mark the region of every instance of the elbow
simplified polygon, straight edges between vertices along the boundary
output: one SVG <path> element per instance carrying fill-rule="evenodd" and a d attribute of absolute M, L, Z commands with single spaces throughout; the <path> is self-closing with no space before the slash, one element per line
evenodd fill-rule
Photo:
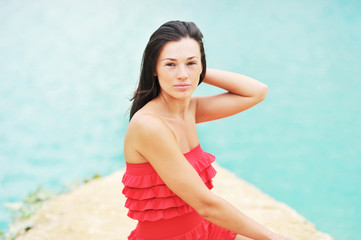
<path fill-rule="evenodd" d="M 262 84 L 262 86 L 260 86 L 260 88 L 258 96 L 259 100 L 262 101 L 266 98 L 268 90 L 268 86 L 266 84 Z"/>
<path fill-rule="evenodd" d="M 204 199 L 199 204 L 195 209 L 199 215 L 203 218 L 207 220 L 214 218 L 215 215 L 218 215 L 216 214 L 219 204 L 220 206 L 220 198 L 219 200 L 217 196 L 211 196 L 211 197 Z"/>
<path fill-rule="evenodd" d="M 207 220 L 210 219 L 213 214 L 212 213 L 212 207 L 205 205 L 201 207 L 197 209 L 196 208 L 197 213 L 203 218 Z"/>

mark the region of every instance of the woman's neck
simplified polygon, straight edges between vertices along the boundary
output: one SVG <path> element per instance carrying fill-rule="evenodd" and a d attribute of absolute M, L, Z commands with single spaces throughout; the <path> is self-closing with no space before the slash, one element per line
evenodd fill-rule
<path fill-rule="evenodd" d="M 182 99 L 175 99 L 168 96 L 164 96 L 161 92 L 157 98 L 156 98 L 159 103 L 164 111 L 171 117 L 179 118 L 181 119 L 185 119 L 188 109 L 190 101 L 190 98 Z"/>

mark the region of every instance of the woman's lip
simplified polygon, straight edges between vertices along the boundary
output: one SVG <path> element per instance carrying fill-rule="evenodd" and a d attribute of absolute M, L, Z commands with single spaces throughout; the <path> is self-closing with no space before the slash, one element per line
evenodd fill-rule
<path fill-rule="evenodd" d="M 190 87 L 190 84 L 176 84 L 175 87 L 179 89 L 186 89 Z"/>

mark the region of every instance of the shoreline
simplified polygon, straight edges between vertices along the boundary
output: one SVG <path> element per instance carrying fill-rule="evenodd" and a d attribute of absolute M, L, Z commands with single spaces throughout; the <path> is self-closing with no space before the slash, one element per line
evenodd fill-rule
<path fill-rule="evenodd" d="M 18 235 L 12 240 L 29 240 L 33 239 L 42 240 L 65 240 L 69 239 L 85 240 L 94 239 L 120 240 L 125 239 L 135 227 L 136 221 L 127 217 L 127 210 L 124 206 L 125 198 L 121 193 L 123 186 L 120 179 L 126 169 L 121 169 L 107 176 L 93 180 L 74 189 L 69 192 L 58 195 L 44 203 L 40 209 L 28 219 L 15 222 L 9 226 L 9 230 L 5 237 L 17 231 Z M 214 180 L 214 192 L 222 196 L 252 218 L 274 231 L 289 237 L 294 240 L 334 240 L 330 235 L 318 231 L 312 223 L 285 204 L 275 200 L 252 185 L 237 177 L 231 172 L 214 163 L 214 166 L 218 173 Z"/>

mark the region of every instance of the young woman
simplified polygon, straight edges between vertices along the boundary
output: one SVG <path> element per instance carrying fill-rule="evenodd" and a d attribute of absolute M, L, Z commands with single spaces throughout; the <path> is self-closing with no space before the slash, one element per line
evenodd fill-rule
<path fill-rule="evenodd" d="M 202 38 L 202 34 L 195 24 L 191 22 L 172 21 L 164 24 L 152 34 L 144 52 L 139 86 L 134 96 L 130 116 L 130 121 L 124 141 L 124 152 L 127 168 L 122 180 L 125 187 L 123 192 L 127 198 L 126 206 L 129 210 L 128 216 L 139 221 L 137 226 L 127 239 L 162 239 L 183 240 L 204 239 L 221 240 L 234 239 L 285 240 L 286 238 L 272 232 L 249 218 L 228 202 L 211 192 L 212 180 L 216 173 L 211 164 L 214 160 L 214 156 L 202 150 L 196 131 L 196 124 L 230 116 L 250 108 L 263 100 L 267 92 L 267 86 L 249 77 L 239 74 L 206 68 L 206 61 Z M 202 81 L 228 91 L 222 94 L 204 97 L 192 97 L 193 92 Z"/>

